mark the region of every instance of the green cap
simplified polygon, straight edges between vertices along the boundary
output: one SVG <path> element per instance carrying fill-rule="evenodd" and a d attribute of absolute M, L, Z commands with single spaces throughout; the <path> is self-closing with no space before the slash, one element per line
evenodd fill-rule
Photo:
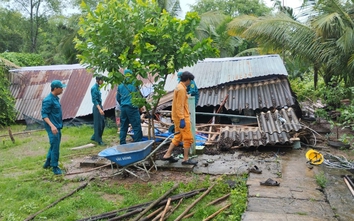
<path fill-rule="evenodd" d="M 53 80 L 51 84 L 51 88 L 65 88 L 66 86 L 66 84 L 62 84 L 62 82 L 58 80 Z"/>

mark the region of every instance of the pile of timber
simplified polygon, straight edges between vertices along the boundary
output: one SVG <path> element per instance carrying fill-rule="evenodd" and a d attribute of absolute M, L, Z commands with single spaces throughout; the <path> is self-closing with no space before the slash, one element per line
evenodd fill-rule
<path fill-rule="evenodd" d="M 173 187 L 157 200 L 151 202 L 140 204 L 126 208 L 121 209 L 89 217 L 79 220 L 80 221 L 111 220 L 109 221 L 127 219 L 137 221 L 158 220 L 162 221 L 167 219 L 170 215 L 174 213 L 177 208 L 183 203 L 183 199 L 192 197 L 202 192 L 205 192 L 200 196 L 183 211 L 175 220 L 179 220 L 193 216 L 195 212 L 189 213 L 189 212 L 200 200 L 208 194 L 215 185 L 215 183 L 207 189 L 206 188 L 194 190 L 186 193 L 175 195 L 168 197 L 169 194 L 177 188 L 179 185 L 177 182 Z M 207 204 L 206 206 L 214 205 L 223 201 L 228 198 L 231 194 L 227 194 Z M 231 204 L 226 205 L 218 211 L 204 220 L 210 220 L 218 214 L 230 206 Z M 173 205 L 174 201 L 178 201 L 177 205 Z"/>

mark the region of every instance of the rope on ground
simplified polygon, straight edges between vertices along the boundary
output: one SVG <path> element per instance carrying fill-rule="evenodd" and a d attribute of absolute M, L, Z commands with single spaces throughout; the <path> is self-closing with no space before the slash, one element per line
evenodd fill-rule
<path fill-rule="evenodd" d="M 354 162 L 351 162 L 346 159 L 346 157 L 342 156 L 338 156 L 330 154 L 331 153 L 326 153 L 324 157 L 324 161 L 323 163 L 327 166 L 331 168 L 342 169 L 354 169 Z"/>

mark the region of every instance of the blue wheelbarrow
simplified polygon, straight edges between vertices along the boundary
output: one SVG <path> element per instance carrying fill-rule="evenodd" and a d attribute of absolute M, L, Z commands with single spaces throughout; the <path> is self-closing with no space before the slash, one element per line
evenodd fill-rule
<path fill-rule="evenodd" d="M 169 136 L 152 151 L 152 146 L 155 140 L 150 140 L 132 143 L 120 145 L 108 148 L 102 151 L 98 155 L 99 157 L 103 157 L 111 161 L 111 165 L 112 171 L 114 171 L 113 166 L 114 163 L 117 164 L 117 172 L 113 172 L 113 175 L 117 175 L 121 174 L 128 173 L 144 181 L 148 181 L 150 178 L 150 173 L 152 169 L 157 170 L 157 166 L 153 158 L 153 154 L 158 150 L 165 144 L 170 141 L 170 138 L 175 134 L 172 134 Z M 140 176 L 131 170 L 130 171 L 129 167 L 134 167 L 140 170 L 144 171 L 148 178 L 146 179 L 142 176 Z M 147 166 L 149 160 L 152 164 L 149 169 Z"/>

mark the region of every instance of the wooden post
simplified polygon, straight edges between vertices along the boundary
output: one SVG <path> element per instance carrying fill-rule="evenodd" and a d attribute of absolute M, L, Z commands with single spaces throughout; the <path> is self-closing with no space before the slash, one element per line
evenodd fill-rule
<path fill-rule="evenodd" d="M 212 125 L 216 124 L 215 123 L 215 116 L 213 116 L 211 120 Z M 208 136 L 207 142 L 208 140 L 209 142 L 211 138 L 211 134 L 209 133 Z M 209 132 L 210 132 L 213 132 L 212 131 L 212 127 L 214 126 L 209 126 Z M 215 111 L 215 107 L 213 113 L 215 113 L 216 109 Z"/>
<path fill-rule="evenodd" d="M 15 143 L 15 139 L 14 138 L 10 127 L 9 126 L 8 131 L 9 135 L 13 143 Z"/>
<path fill-rule="evenodd" d="M 190 113 L 191 129 L 193 137 L 193 144 L 191 146 L 190 151 L 189 151 L 191 155 L 195 155 L 196 153 L 196 126 L 195 109 L 195 97 L 193 96 L 189 96 L 188 99 L 188 104 Z"/>

